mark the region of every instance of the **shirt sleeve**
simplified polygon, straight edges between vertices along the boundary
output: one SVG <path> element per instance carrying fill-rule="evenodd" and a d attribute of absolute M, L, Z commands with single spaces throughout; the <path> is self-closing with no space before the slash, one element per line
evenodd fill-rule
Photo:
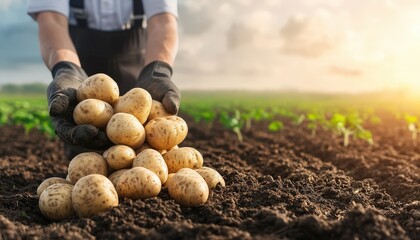
<path fill-rule="evenodd" d="M 159 13 L 170 13 L 174 15 L 174 16 L 178 18 L 177 1 L 178 0 L 143 0 L 143 4 L 145 13 L 147 17 L 148 18 L 149 18 Z"/>
<path fill-rule="evenodd" d="M 67 17 L 69 16 L 69 10 L 70 12 L 69 4 L 69 0 L 29 0 L 28 3 L 27 13 L 36 21 L 36 17 L 37 13 L 45 11 L 52 11 L 57 12 Z"/>

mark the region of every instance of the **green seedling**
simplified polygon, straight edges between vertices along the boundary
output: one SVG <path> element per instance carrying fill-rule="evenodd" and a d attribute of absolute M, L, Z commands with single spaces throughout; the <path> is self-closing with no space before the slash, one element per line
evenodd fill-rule
<path fill-rule="evenodd" d="M 313 112 L 311 113 L 307 113 L 305 119 L 306 117 L 306 121 L 308 122 L 306 126 L 310 131 L 311 129 L 311 136 L 316 136 L 318 128 L 321 126 L 326 124 L 326 121 L 324 115 L 319 113 Z"/>
<path fill-rule="evenodd" d="M 418 117 L 413 115 L 407 114 L 405 114 L 404 119 L 407 125 L 408 130 L 411 132 L 411 138 L 414 143 L 417 139 L 418 127 L 419 122 L 418 121 Z"/>
<path fill-rule="evenodd" d="M 284 126 L 283 122 L 279 121 L 272 121 L 268 126 L 268 130 L 272 132 L 276 132 L 281 130 L 285 127 Z"/>
<path fill-rule="evenodd" d="M 343 144 L 346 148 L 349 144 L 350 136 L 353 135 L 357 138 L 362 139 L 366 141 L 370 144 L 373 144 L 373 137 L 371 132 L 363 128 L 363 121 L 357 113 L 352 113 L 345 115 L 338 113 L 334 113 L 332 117 L 329 122 L 331 128 L 336 131 L 343 136 Z"/>
<path fill-rule="evenodd" d="M 241 131 L 241 129 L 243 125 L 243 119 L 241 119 L 241 114 L 239 110 L 235 110 L 233 114 L 231 115 L 224 111 L 225 112 L 221 112 L 220 117 L 220 121 L 224 127 L 231 130 L 236 134 L 239 141 L 242 142 L 243 142 L 243 137 Z"/>

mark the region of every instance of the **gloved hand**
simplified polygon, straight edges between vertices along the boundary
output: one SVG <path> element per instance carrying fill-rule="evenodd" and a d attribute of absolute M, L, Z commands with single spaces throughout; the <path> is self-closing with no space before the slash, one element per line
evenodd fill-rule
<path fill-rule="evenodd" d="M 158 101 L 162 103 L 166 111 L 171 114 L 177 114 L 179 109 L 180 101 L 180 92 L 176 85 L 171 81 L 172 69 L 170 65 L 164 62 L 158 61 L 154 61 L 145 66 L 141 72 L 138 79 L 136 83 L 136 87 L 142 88 L 148 91 L 151 95 L 153 99 Z"/>
<path fill-rule="evenodd" d="M 86 124 L 82 125 L 77 125 L 73 119 L 73 111 L 77 104 L 76 92 L 82 81 L 84 81 L 87 77 L 87 76 L 83 69 L 76 65 L 70 62 L 63 61 L 57 63 L 51 70 L 53 80 L 49 85 L 47 91 L 49 113 L 52 124 L 57 134 L 65 143 L 82 146 L 94 149 L 102 149 L 111 145 L 112 144 L 106 135 L 106 133 L 91 125 Z"/>

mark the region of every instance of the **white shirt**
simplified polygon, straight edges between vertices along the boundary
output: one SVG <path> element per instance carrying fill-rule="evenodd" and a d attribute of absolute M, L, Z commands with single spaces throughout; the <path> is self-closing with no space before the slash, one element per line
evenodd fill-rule
<path fill-rule="evenodd" d="M 124 29 L 129 21 L 133 11 L 133 0 L 84 0 L 84 6 L 87 17 L 87 23 L 89 28 L 106 31 L 111 31 Z M 76 25 L 76 20 L 70 12 L 69 0 L 29 0 L 27 13 L 34 19 L 36 19 L 36 14 L 45 11 L 52 11 L 57 12 L 69 18 L 69 24 Z M 146 17 L 149 18 L 156 14 L 165 12 L 173 14 L 176 17 L 178 17 L 177 6 L 177 0 L 143 0 L 143 6 Z"/>

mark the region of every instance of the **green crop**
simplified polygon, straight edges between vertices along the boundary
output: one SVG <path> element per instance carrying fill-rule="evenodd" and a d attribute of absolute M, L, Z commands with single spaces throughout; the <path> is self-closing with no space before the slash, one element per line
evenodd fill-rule
<path fill-rule="evenodd" d="M 346 115 L 338 113 L 334 113 L 330 120 L 329 119 L 329 124 L 330 128 L 334 130 L 343 136 L 343 144 L 346 148 L 349 144 L 350 136 L 353 135 L 357 138 L 362 139 L 366 141 L 370 144 L 374 143 L 373 142 L 373 138 L 372 133 L 368 130 L 364 129 L 363 125 L 363 121 L 357 113 L 356 111 Z"/>
<path fill-rule="evenodd" d="M 306 127 L 311 130 L 311 134 L 312 136 L 316 136 L 316 135 L 318 128 L 327 124 L 324 114 L 323 114 L 316 112 L 309 112 L 311 113 L 307 113 L 305 118 L 307 122 Z"/>
<path fill-rule="evenodd" d="M 272 132 L 276 132 L 282 130 L 284 127 L 284 125 L 282 121 L 275 120 L 277 121 L 272 121 L 268 126 L 268 130 Z"/>
<path fill-rule="evenodd" d="M 234 110 L 233 114 L 228 114 L 230 113 L 226 112 L 225 111 L 220 113 L 220 121 L 224 127 L 231 130 L 236 134 L 239 141 L 242 142 L 243 142 L 243 137 L 241 131 L 241 129 L 243 125 L 243 119 L 241 118 L 241 114 L 239 110 Z"/>
<path fill-rule="evenodd" d="M 22 126 L 27 134 L 33 129 L 37 129 L 46 134 L 50 137 L 55 137 L 55 132 L 51 124 L 49 116 L 47 109 L 46 104 L 30 103 L 32 102 L 25 101 L 5 102 L 0 102 L 0 125 L 13 125 Z"/>
<path fill-rule="evenodd" d="M 407 114 L 405 114 L 404 117 L 404 119 L 407 125 L 408 130 L 411 132 L 411 138 L 414 143 L 417 139 L 418 128 L 419 120 L 418 122 L 418 117 L 413 115 Z"/>
<path fill-rule="evenodd" d="M 263 108 L 250 108 L 252 109 L 248 109 L 241 112 L 241 118 L 244 120 L 245 124 L 245 129 L 246 131 L 250 131 L 252 126 L 252 121 L 259 122 L 263 120 L 268 120 L 272 119 L 272 115 L 273 116 L 270 112 Z"/>

